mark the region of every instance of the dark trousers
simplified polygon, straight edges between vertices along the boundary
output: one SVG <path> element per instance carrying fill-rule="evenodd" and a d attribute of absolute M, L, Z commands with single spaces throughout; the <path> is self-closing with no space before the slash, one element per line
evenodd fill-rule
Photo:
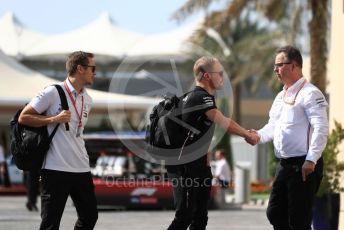
<path fill-rule="evenodd" d="M 55 230 L 59 229 L 61 219 L 68 196 L 70 195 L 76 208 L 78 218 L 73 229 L 88 230 L 93 229 L 96 223 L 98 216 L 97 206 L 92 178 L 90 172 L 82 173 L 74 173 L 50 170 L 42 170 L 41 174 L 42 180 L 41 209 L 41 216 L 42 220 L 40 230 Z"/>
<path fill-rule="evenodd" d="M 174 219 L 168 228 L 168 230 L 185 230 L 189 227 L 190 230 L 202 230 L 206 229 L 208 218 L 208 211 L 207 209 L 210 196 L 212 175 L 209 167 L 207 170 L 206 176 L 196 178 L 184 176 L 177 173 L 168 173 L 168 176 L 173 185 L 173 191 L 175 208 L 176 210 Z"/>
<path fill-rule="evenodd" d="M 267 216 L 270 222 L 273 226 L 275 230 L 311 230 L 312 214 L 312 208 L 315 196 L 321 182 L 323 169 L 323 161 L 321 157 L 317 163 L 314 172 L 307 176 L 306 181 L 302 181 L 302 166 L 305 160 L 305 157 L 292 157 L 294 158 L 281 159 L 277 166 L 275 178 L 273 184 L 267 211 Z"/>
<path fill-rule="evenodd" d="M 219 179 L 218 181 L 221 188 L 228 188 L 229 186 L 229 181 L 225 180 L 223 180 Z"/>

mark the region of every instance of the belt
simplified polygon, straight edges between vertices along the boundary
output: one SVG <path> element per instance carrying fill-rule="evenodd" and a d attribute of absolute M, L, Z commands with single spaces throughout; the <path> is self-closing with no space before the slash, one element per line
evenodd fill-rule
<path fill-rule="evenodd" d="M 306 159 L 306 155 L 298 157 L 283 158 L 279 158 L 281 165 L 296 164 L 300 164 L 304 163 L 305 159 Z"/>

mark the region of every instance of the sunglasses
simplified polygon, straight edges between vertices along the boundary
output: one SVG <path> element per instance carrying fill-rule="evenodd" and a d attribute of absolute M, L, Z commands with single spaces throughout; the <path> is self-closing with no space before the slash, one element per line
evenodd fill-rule
<path fill-rule="evenodd" d="M 220 72 L 206 72 L 209 73 L 216 73 L 220 75 L 221 76 L 223 76 L 224 72 L 222 71 L 218 71 Z"/>
<path fill-rule="evenodd" d="M 293 64 L 290 62 L 287 62 L 283 63 L 278 63 L 274 64 L 274 68 L 279 68 L 286 64 L 286 65 L 289 64 Z"/>
<path fill-rule="evenodd" d="M 86 67 L 90 67 L 93 69 L 91 69 L 93 73 L 96 71 L 96 66 L 86 65 L 82 65 L 82 66 Z"/>

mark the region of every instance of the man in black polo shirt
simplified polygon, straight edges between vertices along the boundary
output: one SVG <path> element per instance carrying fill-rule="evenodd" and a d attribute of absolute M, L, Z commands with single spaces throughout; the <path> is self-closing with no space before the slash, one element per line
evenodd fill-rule
<path fill-rule="evenodd" d="M 183 152 L 181 157 L 192 158 L 196 159 L 190 162 L 179 165 L 168 171 L 168 175 L 173 184 L 175 204 L 176 210 L 175 217 L 168 229 L 169 230 L 183 230 L 189 228 L 191 230 L 201 230 L 206 228 L 208 217 L 207 205 L 210 195 L 212 175 L 207 158 L 207 154 L 214 131 L 215 123 L 219 125 L 228 132 L 244 137 L 249 144 L 255 144 L 258 140 L 257 134 L 249 132 L 230 119 L 226 117 L 217 109 L 214 96 L 216 90 L 223 88 L 223 69 L 221 64 L 216 58 L 205 56 L 196 61 L 193 70 L 195 78 L 195 89 L 184 97 L 183 102 L 183 111 L 182 120 L 200 132 L 197 134 L 193 134 L 187 144 L 187 148 Z"/>

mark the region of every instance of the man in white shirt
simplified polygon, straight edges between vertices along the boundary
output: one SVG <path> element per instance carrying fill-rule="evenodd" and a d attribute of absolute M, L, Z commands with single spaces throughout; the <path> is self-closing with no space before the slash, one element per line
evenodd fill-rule
<path fill-rule="evenodd" d="M 323 165 L 323 161 L 321 156 L 327 142 L 328 131 L 327 104 L 325 97 L 319 89 L 310 83 L 307 82 L 302 73 L 302 57 L 299 50 L 291 46 L 286 46 L 278 49 L 275 59 L 274 70 L 275 74 L 284 85 L 283 90 L 276 96 L 269 114 L 269 122 L 263 128 L 258 131 L 260 138 L 260 144 L 273 140 L 276 157 L 280 159 L 278 164 L 267 210 L 267 216 L 275 230 L 284 230 L 288 229 L 299 230 L 311 230 L 312 214 L 312 207 L 315 195 L 317 191 L 322 178 Z"/>
<path fill-rule="evenodd" d="M 92 84 L 95 76 L 95 64 L 92 53 L 77 51 L 69 55 L 66 64 L 66 68 L 68 75 L 66 80 L 60 83 L 65 92 L 70 111 L 63 110 L 58 92 L 54 86 L 48 86 L 24 108 L 19 118 L 19 122 L 26 125 L 36 127 L 47 125 L 50 134 L 57 123 L 69 123 L 69 131 L 67 131 L 64 125 L 60 125 L 53 139 L 48 152 L 44 160 L 41 173 L 42 182 L 41 209 L 41 214 L 42 220 L 40 229 L 59 229 L 60 222 L 68 196 L 70 195 L 76 208 L 78 216 L 74 229 L 93 229 L 98 217 L 97 207 L 93 183 L 90 171 L 89 159 L 82 136 L 84 127 L 87 121 L 91 107 L 92 101 L 84 86 Z"/>
<path fill-rule="evenodd" d="M 3 183 L 2 179 L 3 177 L 5 160 L 5 155 L 4 150 L 0 142 L 0 185 L 4 184 Z"/>
<path fill-rule="evenodd" d="M 227 161 L 224 156 L 224 150 L 217 150 L 215 153 L 215 157 L 216 161 L 215 166 L 215 176 L 219 184 L 222 188 L 228 188 L 229 185 L 231 181 L 231 173 L 229 165 Z"/>

